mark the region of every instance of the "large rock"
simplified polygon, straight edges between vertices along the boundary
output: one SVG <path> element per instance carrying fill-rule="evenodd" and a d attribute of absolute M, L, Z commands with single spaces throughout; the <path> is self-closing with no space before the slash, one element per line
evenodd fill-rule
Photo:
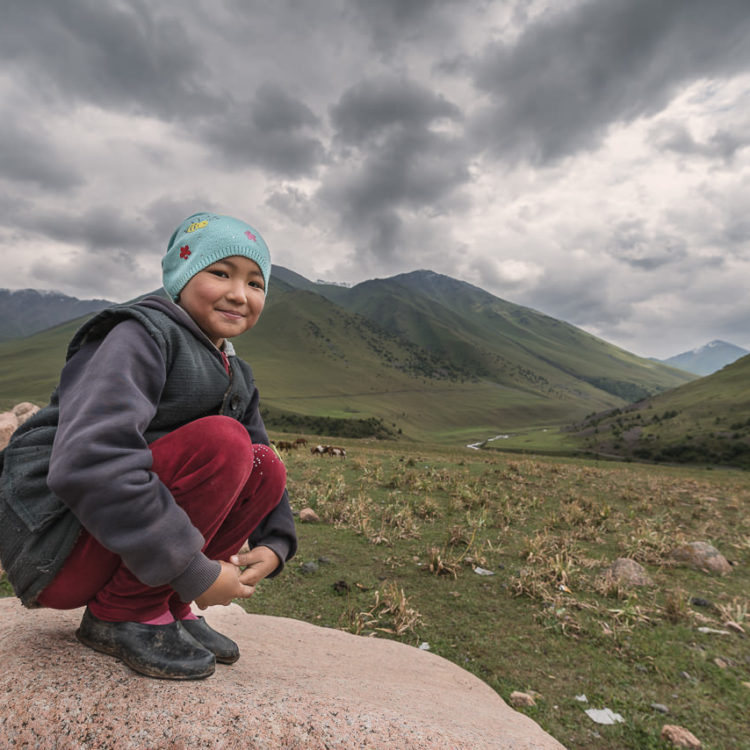
<path fill-rule="evenodd" d="M 642 566 L 637 562 L 629 558 L 617 558 L 610 566 L 603 571 L 601 575 L 605 580 L 625 587 L 638 586 L 653 586 L 653 581 Z"/>
<path fill-rule="evenodd" d="M 12 411 L 0 413 L 0 450 L 3 450 L 8 444 L 12 435 L 19 425 L 16 415 Z"/>
<path fill-rule="evenodd" d="M 672 551 L 672 557 L 677 561 L 699 570 L 723 576 L 728 575 L 732 569 L 726 558 L 715 548 L 707 542 L 698 541 L 685 544 Z"/>
<path fill-rule="evenodd" d="M 10 411 L 0 413 L 0 450 L 4 449 L 7 445 L 14 431 L 29 418 L 39 410 L 39 407 L 29 402 L 23 402 L 18 404 Z"/>
<path fill-rule="evenodd" d="M 121 750 L 141 748 L 198 749 L 294 749 L 358 748 L 398 750 L 443 748 L 468 749 L 559 750 L 563 747 L 529 718 L 507 706 L 488 685 L 440 656 L 392 641 L 366 638 L 285 618 L 246 614 L 238 605 L 209 608 L 205 619 L 239 643 L 243 656 L 234 666 L 218 665 L 215 675 L 205 680 L 185 682 L 162 681 L 141 677 L 117 660 L 81 646 L 73 636 L 83 611 L 24 610 L 16 599 L 0 599 L 0 694 L 4 698 L 0 723 L 0 747 L 75 748 L 82 750 L 115 747 Z"/>

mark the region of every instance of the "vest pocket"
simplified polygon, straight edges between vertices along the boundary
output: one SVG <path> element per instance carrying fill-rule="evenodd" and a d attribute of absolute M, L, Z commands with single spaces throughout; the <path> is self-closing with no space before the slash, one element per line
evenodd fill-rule
<path fill-rule="evenodd" d="M 47 487 L 47 476 L 55 431 L 55 427 L 41 426 L 23 434 L 19 440 L 11 442 L 5 452 L 3 473 L 0 479 L 4 501 L 31 532 L 39 532 L 70 511 L 68 507 Z"/>

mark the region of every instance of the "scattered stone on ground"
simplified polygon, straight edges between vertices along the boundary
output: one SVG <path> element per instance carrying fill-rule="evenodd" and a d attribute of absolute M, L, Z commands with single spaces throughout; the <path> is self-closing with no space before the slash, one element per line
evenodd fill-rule
<path fill-rule="evenodd" d="M 299 520 L 302 522 L 315 523 L 320 521 L 320 519 L 316 512 L 311 508 L 307 507 L 299 511 Z"/>
<path fill-rule="evenodd" d="M 726 628 L 740 634 L 745 634 L 744 628 L 740 624 L 732 620 L 728 620 L 723 623 L 723 626 Z"/>
<path fill-rule="evenodd" d="M 371 750 L 433 750 L 438 747 L 459 750 L 564 750 L 563 746 L 528 717 L 507 705 L 487 683 L 442 657 L 392 640 L 368 638 L 287 618 L 248 614 L 239 606 L 211 607 L 202 613 L 211 625 L 238 643 L 243 657 L 232 666 L 218 665 L 215 675 L 200 681 L 153 680 L 136 674 L 116 659 L 84 647 L 74 637 L 83 611 L 25 610 L 15 598 L 0 599 L 0 693 L 3 697 L 3 719 L 0 725 L 0 747 L 80 747 L 134 750 L 145 747 L 198 748 L 329 748 L 335 750 L 366 746 Z"/>
<path fill-rule="evenodd" d="M 727 560 L 718 550 L 708 543 L 699 541 L 688 543 L 677 548 L 672 551 L 672 556 L 675 560 L 691 567 L 705 572 L 723 576 L 731 573 L 731 566 Z"/>
<path fill-rule="evenodd" d="M 691 605 L 700 607 L 709 608 L 713 609 L 715 606 L 713 602 L 704 598 L 698 597 L 693 597 L 689 600 Z"/>
<path fill-rule="evenodd" d="M 669 709 L 666 705 L 659 703 L 651 703 L 650 706 L 652 709 L 660 713 L 665 714 L 669 713 Z"/>
<path fill-rule="evenodd" d="M 661 732 L 661 736 L 665 741 L 669 742 L 675 747 L 684 748 L 688 748 L 692 750 L 700 750 L 702 747 L 702 743 L 688 730 L 677 725 L 663 725 Z"/>
<path fill-rule="evenodd" d="M 585 712 L 594 722 L 604 725 L 611 725 L 624 722 L 624 718 L 618 713 L 616 713 L 605 707 L 602 709 L 586 709 Z"/>
<path fill-rule="evenodd" d="M 713 662 L 717 667 L 721 669 L 725 669 L 729 666 L 728 662 L 724 659 L 720 657 L 714 657 Z"/>
<path fill-rule="evenodd" d="M 301 564 L 300 567 L 300 571 L 304 574 L 311 574 L 316 572 L 319 570 L 319 566 L 317 562 L 313 561 L 309 561 Z"/>
<path fill-rule="evenodd" d="M 708 627 L 698 627 L 697 630 L 701 633 L 706 634 L 727 635 L 731 635 L 730 630 L 724 630 Z"/>
<path fill-rule="evenodd" d="M 536 705 L 535 699 L 531 694 L 519 691 L 513 691 L 510 696 L 509 701 L 511 705 L 518 707 L 531 707 Z"/>
<path fill-rule="evenodd" d="M 583 703 L 587 703 L 588 701 L 587 696 L 584 694 L 574 696 L 575 700 Z"/>
<path fill-rule="evenodd" d="M 633 586 L 654 586 L 653 581 L 642 566 L 637 562 L 629 558 L 617 558 L 612 564 L 601 573 L 602 577 L 612 582 L 626 587 Z"/>
<path fill-rule="evenodd" d="M 477 566 L 472 569 L 476 574 L 484 576 L 491 576 L 496 575 L 494 571 Z"/>

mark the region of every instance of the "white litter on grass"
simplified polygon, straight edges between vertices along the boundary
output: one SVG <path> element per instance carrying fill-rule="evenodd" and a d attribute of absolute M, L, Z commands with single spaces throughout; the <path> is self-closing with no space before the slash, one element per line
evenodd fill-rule
<path fill-rule="evenodd" d="M 421 650 L 429 651 L 430 650 L 430 646 L 428 642 L 423 642 L 417 647 Z"/>
<path fill-rule="evenodd" d="M 473 568 L 474 572 L 479 575 L 488 576 L 496 575 L 494 571 L 490 570 L 478 566 Z"/>
<path fill-rule="evenodd" d="M 707 634 L 711 634 L 732 635 L 729 631 L 725 630 L 721 630 L 708 627 L 700 627 L 696 629 L 702 633 Z"/>
<path fill-rule="evenodd" d="M 603 709 L 586 709 L 585 712 L 594 722 L 604 725 L 612 725 L 617 722 L 621 723 L 625 721 L 620 714 L 612 712 L 608 707 Z"/>
<path fill-rule="evenodd" d="M 575 700 L 583 703 L 587 703 L 587 697 L 585 694 L 575 695 Z"/>

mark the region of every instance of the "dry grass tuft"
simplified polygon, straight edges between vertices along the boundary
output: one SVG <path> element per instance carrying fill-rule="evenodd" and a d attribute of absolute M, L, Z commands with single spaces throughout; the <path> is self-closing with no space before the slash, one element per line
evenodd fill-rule
<path fill-rule="evenodd" d="M 399 587 L 394 581 L 387 581 L 374 594 L 374 601 L 372 607 L 365 611 L 357 611 L 350 607 L 343 613 L 339 621 L 339 628 L 358 635 L 375 635 L 379 632 L 391 635 L 399 636 L 415 632 L 415 628 L 422 622 L 422 618 L 418 611 L 411 605 L 406 596 L 403 588 Z"/>

